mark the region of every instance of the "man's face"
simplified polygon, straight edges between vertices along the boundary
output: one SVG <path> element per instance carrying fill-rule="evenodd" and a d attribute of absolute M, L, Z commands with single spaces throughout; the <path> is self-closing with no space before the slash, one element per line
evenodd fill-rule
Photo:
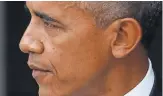
<path fill-rule="evenodd" d="M 61 96 L 62 95 L 66 96 L 71 94 L 77 90 L 79 90 L 91 82 L 91 80 L 96 79 L 106 70 L 106 66 L 109 62 L 109 58 L 111 58 L 110 50 L 108 45 L 109 41 L 102 29 L 96 27 L 95 21 L 92 15 L 88 11 L 78 8 L 75 3 L 65 2 L 27 2 L 26 4 L 31 14 L 31 19 L 30 23 L 23 36 L 20 43 L 20 49 L 24 52 L 29 52 L 29 57 L 28 64 L 30 68 L 34 69 L 32 74 L 39 86 L 39 92 L 40 96 L 52 96 L 57 95 Z"/>

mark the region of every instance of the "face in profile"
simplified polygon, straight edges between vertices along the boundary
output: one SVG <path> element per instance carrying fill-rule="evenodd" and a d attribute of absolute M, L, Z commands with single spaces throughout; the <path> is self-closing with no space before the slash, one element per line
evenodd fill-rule
<path fill-rule="evenodd" d="M 101 75 L 104 74 L 112 57 L 108 43 L 110 38 L 106 37 L 105 33 L 103 30 L 96 26 L 95 21 L 92 15 L 87 11 L 80 8 L 76 6 L 76 3 L 70 2 L 27 2 L 26 5 L 30 12 L 31 16 L 31 20 L 20 42 L 20 48 L 24 53 L 28 53 L 29 55 L 28 63 L 29 67 L 33 70 L 32 74 L 39 86 L 39 92 L 40 96 L 67 96 L 73 94 L 79 90 L 87 87 L 87 85 L 92 84 L 93 80 L 98 80 Z"/>

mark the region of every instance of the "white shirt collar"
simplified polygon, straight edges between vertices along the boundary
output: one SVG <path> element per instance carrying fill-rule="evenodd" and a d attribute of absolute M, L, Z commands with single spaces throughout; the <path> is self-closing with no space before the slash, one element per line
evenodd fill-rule
<path fill-rule="evenodd" d="M 155 78 L 152 66 L 150 59 L 148 59 L 149 63 L 149 67 L 146 75 L 140 83 L 134 88 L 129 92 L 123 96 L 149 96 L 151 92 L 152 88 L 154 84 L 154 76 Z"/>

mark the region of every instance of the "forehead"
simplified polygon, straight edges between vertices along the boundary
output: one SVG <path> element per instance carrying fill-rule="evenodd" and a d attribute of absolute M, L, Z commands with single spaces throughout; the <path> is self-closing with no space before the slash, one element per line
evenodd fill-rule
<path fill-rule="evenodd" d="M 57 7 L 61 8 L 66 9 L 70 7 L 74 7 L 80 4 L 80 2 L 74 1 L 66 1 L 68 2 L 64 1 L 50 1 L 44 2 L 46 1 L 42 2 L 44 1 L 41 2 L 35 1 L 27 1 L 26 4 L 28 7 L 33 8 L 47 9 Z"/>
<path fill-rule="evenodd" d="M 83 9 L 85 5 L 84 3 L 86 2 L 77 1 L 79 2 L 75 1 L 67 2 L 60 1 L 44 2 L 33 1 L 29 1 L 27 2 L 26 3 L 26 4 L 29 9 L 32 15 L 33 14 L 35 17 L 34 12 L 38 11 L 36 12 L 39 12 L 44 13 L 53 18 L 56 18 L 54 19 L 61 21 L 59 22 L 69 23 L 70 20 L 75 20 L 80 18 L 87 19 L 87 20 L 90 19 L 92 20 L 92 15 L 87 11 Z"/>
<path fill-rule="evenodd" d="M 29 8 L 31 12 L 36 11 L 43 12 L 49 15 L 53 15 L 51 16 L 55 15 L 57 17 L 64 17 L 65 13 L 66 15 L 68 14 L 72 14 L 70 15 L 75 14 L 76 14 L 80 11 L 84 11 L 83 10 L 81 7 L 83 6 L 83 3 L 75 1 L 66 1 L 68 2 L 64 1 L 51 1 L 43 2 L 33 1 L 29 1 L 27 2 L 26 3 L 27 7 Z"/>

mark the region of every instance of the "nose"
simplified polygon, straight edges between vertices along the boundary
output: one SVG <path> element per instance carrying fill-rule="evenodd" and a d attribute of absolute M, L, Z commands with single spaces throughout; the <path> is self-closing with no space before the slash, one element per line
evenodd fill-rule
<path fill-rule="evenodd" d="M 44 47 L 42 42 L 38 40 L 34 40 L 31 36 L 23 36 L 19 44 L 19 47 L 22 52 L 27 53 L 31 52 L 34 53 L 40 54 L 44 51 Z"/>

